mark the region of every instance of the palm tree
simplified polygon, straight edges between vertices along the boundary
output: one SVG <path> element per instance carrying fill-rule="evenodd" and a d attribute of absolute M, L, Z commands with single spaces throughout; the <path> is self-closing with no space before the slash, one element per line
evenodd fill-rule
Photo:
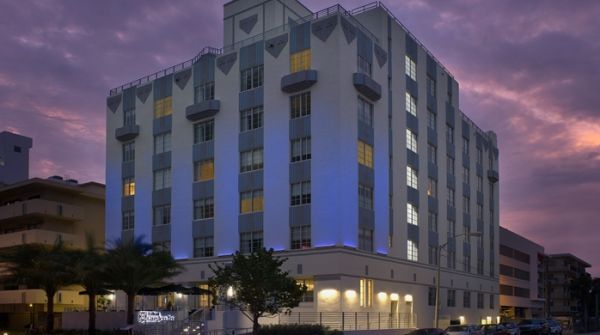
<path fill-rule="evenodd" d="M 145 243 L 142 236 L 129 240 L 117 239 L 114 243 L 113 247 L 107 251 L 107 263 L 106 270 L 109 275 L 107 282 L 108 286 L 112 289 L 125 291 L 127 298 L 127 323 L 130 325 L 134 323 L 133 314 L 134 304 L 136 295 L 142 288 L 160 283 L 164 280 L 172 277 L 180 273 L 181 268 L 173 258 L 169 252 L 154 250 L 151 244 Z"/>
<path fill-rule="evenodd" d="M 61 287 L 67 286 L 75 283 L 74 275 L 70 266 L 74 257 L 73 253 L 67 249 L 61 240 L 57 240 L 54 244 L 50 246 L 41 244 L 26 244 L 13 247 L 4 251 L 0 255 L 0 262 L 2 262 L 9 279 L 28 286 L 30 288 L 37 288 L 41 289 L 46 293 L 47 301 L 46 332 L 51 333 L 54 328 L 54 296 Z"/>

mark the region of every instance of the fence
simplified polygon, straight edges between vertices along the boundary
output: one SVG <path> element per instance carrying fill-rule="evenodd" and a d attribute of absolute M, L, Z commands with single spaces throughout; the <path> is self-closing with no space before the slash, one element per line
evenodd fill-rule
<path fill-rule="evenodd" d="M 372 330 L 399 329 L 416 328 L 416 314 L 404 313 L 361 312 L 294 312 L 279 315 L 279 324 L 318 324 L 326 326 L 331 329 L 344 330 Z"/>

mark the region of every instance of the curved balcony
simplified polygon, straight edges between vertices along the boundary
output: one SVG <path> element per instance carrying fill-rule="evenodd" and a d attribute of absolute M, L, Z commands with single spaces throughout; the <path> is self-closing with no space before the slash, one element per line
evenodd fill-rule
<path fill-rule="evenodd" d="M 363 73 L 353 73 L 353 83 L 356 89 L 362 94 L 369 99 L 373 101 L 378 101 L 381 97 L 381 86 L 369 76 Z"/>
<path fill-rule="evenodd" d="M 192 105 L 188 106 L 186 109 L 186 118 L 191 121 L 197 121 L 206 118 L 214 117 L 220 110 L 220 100 L 208 100 Z"/>
<path fill-rule="evenodd" d="M 281 91 L 288 93 L 293 93 L 310 88 L 312 86 L 317 82 L 318 78 L 316 70 L 306 70 L 289 74 L 281 78 Z"/>
<path fill-rule="evenodd" d="M 493 170 L 489 169 L 491 170 L 488 170 L 488 180 L 494 183 L 496 183 L 499 179 L 499 175 L 498 171 Z"/>

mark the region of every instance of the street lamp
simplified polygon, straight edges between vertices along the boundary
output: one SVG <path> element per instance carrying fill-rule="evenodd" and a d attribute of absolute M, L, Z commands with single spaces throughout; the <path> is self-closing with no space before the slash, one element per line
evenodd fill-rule
<path fill-rule="evenodd" d="M 440 303 L 439 299 L 440 291 L 440 285 L 441 263 L 441 250 L 447 247 L 448 242 L 438 246 L 437 250 L 437 265 L 436 286 L 435 305 L 434 328 L 438 328 L 439 319 Z M 453 237 L 455 240 L 457 237 L 466 236 L 467 238 L 474 237 L 481 237 L 483 233 L 479 232 L 460 234 Z"/>

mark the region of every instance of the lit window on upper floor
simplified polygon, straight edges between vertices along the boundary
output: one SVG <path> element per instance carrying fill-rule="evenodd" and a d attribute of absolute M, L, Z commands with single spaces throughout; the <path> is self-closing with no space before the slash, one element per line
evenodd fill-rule
<path fill-rule="evenodd" d="M 194 163 L 194 181 L 196 182 L 212 180 L 214 179 L 214 159 L 209 159 L 203 160 Z"/>
<path fill-rule="evenodd" d="M 240 111 L 240 131 L 243 132 L 263 127 L 263 106 L 254 107 Z"/>
<path fill-rule="evenodd" d="M 258 190 L 246 191 L 240 193 L 240 213 L 242 214 L 256 212 L 263 212 L 263 189 Z"/>
<path fill-rule="evenodd" d="M 155 119 L 171 115 L 173 111 L 172 96 L 169 96 L 164 98 L 156 100 L 154 103 L 154 117 Z"/>
<path fill-rule="evenodd" d="M 405 74 L 413 80 L 416 81 L 417 79 L 417 70 L 416 63 L 410 56 L 406 55 L 405 56 Z"/>
<path fill-rule="evenodd" d="M 261 64 L 241 71 L 241 90 L 242 92 L 263 86 L 264 66 Z"/>
<path fill-rule="evenodd" d="M 370 145 L 364 142 L 359 140 L 358 143 L 358 163 L 364 166 L 371 168 L 373 168 L 373 147 Z"/>
<path fill-rule="evenodd" d="M 428 185 L 427 194 L 428 196 L 433 198 L 437 198 L 437 182 L 435 179 L 429 178 L 428 181 Z"/>
<path fill-rule="evenodd" d="M 364 124 L 371 128 L 373 127 L 373 105 L 362 98 L 358 96 L 358 120 Z"/>
<path fill-rule="evenodd" d="M 412 130 L 408 129 L 406 131 L 407 145 L 407 149 L 415 153 L 417 153 L 418 147 L 417 136 Z"/>
<path fill-rule="evenodd" d="M 418 245 L 416 242 L 409 240 L 407 240 L 407 259 L 410 261 L 418 262 Z"/>
<path fill-rule="evenodd" d="M 408 113 L 416 117 L 417 115 L 417 102 L 416 98 L 411 95 L 410 93 L 406 92 L 405 95 L 405 108 Z"/>
<path fill-rule="evenodd" d="M 418 225 L 418 211 L 417 207 L 410 203 L 407 203 L 407 223 L 410 224 L 419 226 Z"/>
<path fill-rule="evenodd" d="M 407 186 L 408 186 L 414 189 L 418 189 L 418 174 L 417 170 L 413 169 L 411 166 L 407 166 Z"/>
<path fill-rule="evenodd" d="M 123 181 L 123 196 L 134 196 L 135 194 L 135 183 L 134 178 L 124 178 Z"/>
<path fill-rule="evenodd" d="M 311 113 L 311 92 L 304 92 L 290 97 L 290 119 L 294 119 L 310 115 Z"/>
<path fill-rule="evenodd" d="M 154 136 L 154 154 L 160 154 L 162 153 L 171 151 L 171 132 L 161 134 L 157 135 Z"/>
<path fill-rule="evenodd" d="M 290 54 L 290 73 L 293 73 L 301 71 L 308 70 L 311 68 L 311 49 L 307 49 L 302 51 Z"/>

